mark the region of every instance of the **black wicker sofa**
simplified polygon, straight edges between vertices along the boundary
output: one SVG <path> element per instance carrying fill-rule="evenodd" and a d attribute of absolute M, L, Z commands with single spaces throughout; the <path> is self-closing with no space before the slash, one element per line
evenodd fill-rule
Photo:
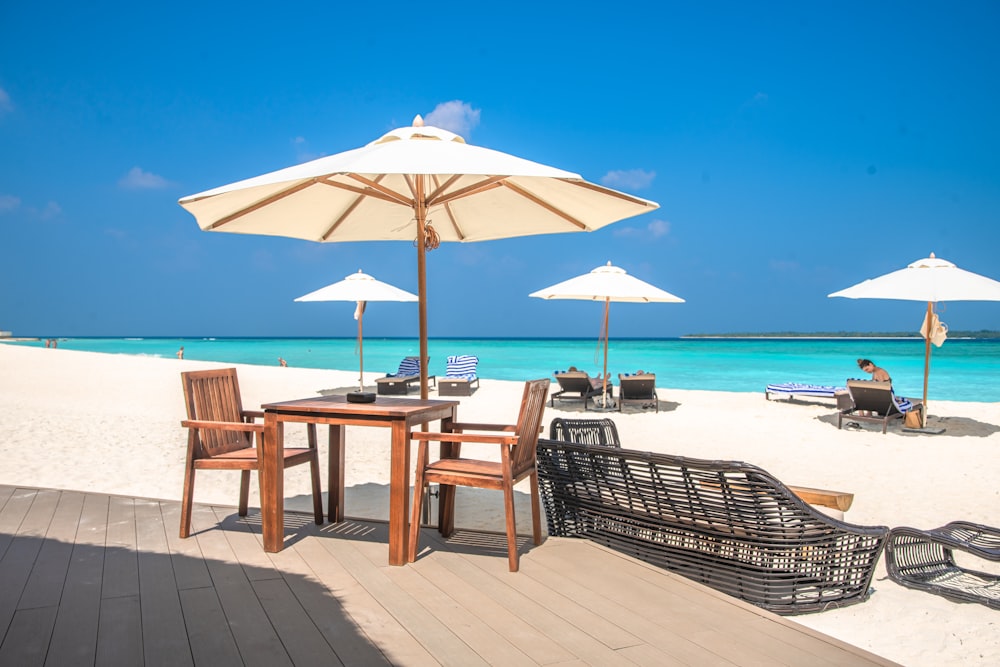
<path fill-rule="evenodd" d="M 821 513 L 795 496 L 787 487 L 764 470 L 742 462 L 706 460 L 542 439 L 539 443 L 537 462 L 541 495 L 550 535 L 586 538 L 639 559 L 667 569 L 778 614 L 793 614 L 849 605 L 868 599 L 874 569 L 890 529 L 884 526 L 865 527 L 848 524 Z"/>

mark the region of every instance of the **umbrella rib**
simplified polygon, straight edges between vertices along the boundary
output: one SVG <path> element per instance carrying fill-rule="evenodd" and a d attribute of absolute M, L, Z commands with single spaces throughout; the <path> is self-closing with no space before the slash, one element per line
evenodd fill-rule
<path fill-rule="evenodd" d="M 439 183 L 436 175 L 431 176 L 437 188 L 427 196 L 427 201 L 433 201 L 440 194 L 446 190 L 449 186 L 462 176 L 459 174 L 454 174 L 446 180 L 443 184 Z"/>
<path fill-rule="evenodd" d="M 449 204 L 445 203 L 442 207 L 447 217 L 453 232 L 459 241 L 465 241 L 465 236 Z M 439 181 L 437 176 L 431 176 L 432 181 L 434 182 L 435 188 L 434 192 L 435 194 L 440 192 L 457 179 L 460 175 L 453 175 L 443 186 Z"/>
<path fill-rule="evenodd" d="M 507 180 L 500 184 L 512 190 L 521 196 L 544 208 L 557 216 L 562 218 L 582 230 L 587 230 L 587 225 L 572 216 L 557 208 L 533 194 L 514 184 Z M 571 183 L 574 181 L 566 181 Z"/>
<path fill-rule="evenodd" d="M 292 186 L 254 203 L 216 221 L 204 229 L 208 231 L 214 230 L 255 211 L 301 191 L 316 183 L 318 179 L 311 179 L 297 183 Z"/>
<path fill-rule="evenodd" d="M 582 180 L 563 179 L 556 179 L 571 185 L 587 189 L 624 200 L 628 202 L 650 207 L 650 202 L 639 198 L 633 197 L 624 193 L 592 183 Z M 652 208 L 656 207 L 655 203 Z"/>
<path fill-rule="evenodd" d="M 369 179 L 353 174 L 348 174 L 348 176 L 368 186 L 364 188 L 336 181 L 326 180 L 317 181 L 325 185 L 349 191 L 364 196 L 377 198 L 391 203 L 395 203 L 411 207 L 414 205 L 412 200 L 393 190 L 383 186 L 377 181 Z"/>
<path fill-rule="evenodd" d="M 508 177 L 504 176 L 493 176 L 474 184 L 449 193 L 444 193 L 443 191 L 447 184 L 437 189 L 432 195 L 427 198 L 427 206 L 446 204 L 452 201 L 499 187 L 504 184 L 503 180 Z"/>
<path fill-rule="evenodd" d="M 355 198 L 355 199 L 351 204 L 326 230 L 321 236 L 321 240 L 325 242 L 362 202 L 366 198 L 362 195 Z"/>

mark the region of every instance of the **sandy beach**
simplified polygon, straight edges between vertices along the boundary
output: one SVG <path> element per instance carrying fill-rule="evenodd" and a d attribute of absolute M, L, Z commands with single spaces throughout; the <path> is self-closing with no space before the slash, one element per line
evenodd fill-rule
<path fill-rule="evenodd" d="M 668 377 L 658 377 L 661 411 L 612 413 L 625 447 L 713 459 L 739 459 L 762 467 L 786 483 L 853 492 L 856 500 L 844 519 L 852 523 L 931 528 L 959 519 L 1000 526 L 1000 404 L 935 401 L 929 406 L 930 424 L 947 429 L 940 435 L 903 434 L 898 423 L 885 435 L 871 423 L 859 431 L 838 430 L 835 407 L 828 401 L 766 401 L 763 394 L 670 390 Z M 187 431 L 178 425 L 184 417 L 179 371 L 231 366 L 215 363 L 0 345 L 0 427 L 6 436 L 0 444 L 0 483 L 177 500 L 182 488 Z M 843 609 L 792 617 L 797 622 L 906 665 L 1000 665 L 1000 612 L 975 604 L 958 604 L 928 593 L 906 589 L 889 580 L 880 561 L 869 601 Z M 388 433 L 382 429 L 348 427 L 346 511 L 351 517 L 386 518 L 388 509 Z M 356 382 L 357 372 L 238 365 L 245 408 L 257 408 L 261 403 L 312 396 L 322 389 L 347 388 Z M 515 417 L 523 384 L 483 379 L 479 391 L 460 400 L 459 417 L 464 421 L 508 423 Z M 456 520 L 460 526 L 504 529 L 499 495 L 460 489 Z M 205 473 L 198 477 L 195 501 L 235 505 L 239 479 L 235 473 Z M 286 508 L 309 510 L 309 488 L 306 465 L 286 472 Z M 583 413 L 570 407 L 546 409 L 545 424 L 557 416 L 579 416 Z M 305 440 L 304 427 L 288 426 L 285 441 L 292 446 Z M 519 517 L 527 517 L 527 495 L 520 494 Z"/>

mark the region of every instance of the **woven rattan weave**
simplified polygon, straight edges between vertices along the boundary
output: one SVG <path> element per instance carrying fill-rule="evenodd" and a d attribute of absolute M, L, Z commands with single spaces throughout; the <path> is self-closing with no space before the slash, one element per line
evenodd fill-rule
<path fill-rule="evenodd" d="M 889 530 L 883 526 L 866 527 L 847 524 L 820 513 L 796 497 L 785 485 L 760 468 L 740 462 L 703 460 L 624 449 L 582 445 L 551 440 L 539 440 L 537 461 L 542 502 L 547 516 L 549 535 L 585 538 L 672 571 L 760 607 L 782 614 L 816 611 L 861 602 L 869 597 L 872 575 Z"/>
<path fill-rule="evenodd" d="M 956 601 L 979 603 L 1000 610 L 1000 574 L 975 570 L 972 565 L 977 558 L 1000 563 L 1000 529 L 967 522 L 953 522 L 944 526 L 927 531 L 906 527 L 892 528 L 886 548 L 886 568 L 891 579 L 904 586 L 934 593 Z M 955 562 L 954 551 L 964 552 L 961 566 Z"/>

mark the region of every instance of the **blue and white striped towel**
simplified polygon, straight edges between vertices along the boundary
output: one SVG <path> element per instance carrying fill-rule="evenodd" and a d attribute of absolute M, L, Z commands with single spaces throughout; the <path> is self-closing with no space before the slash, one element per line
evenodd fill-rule
<path fill-rule="evenodd" d="M 456 355 L 447 357 L 447 363 L 446 378 L 462 378 L 470 380 L 476 379 L 477 373 L 478 357 L 471 355 Z"/>

